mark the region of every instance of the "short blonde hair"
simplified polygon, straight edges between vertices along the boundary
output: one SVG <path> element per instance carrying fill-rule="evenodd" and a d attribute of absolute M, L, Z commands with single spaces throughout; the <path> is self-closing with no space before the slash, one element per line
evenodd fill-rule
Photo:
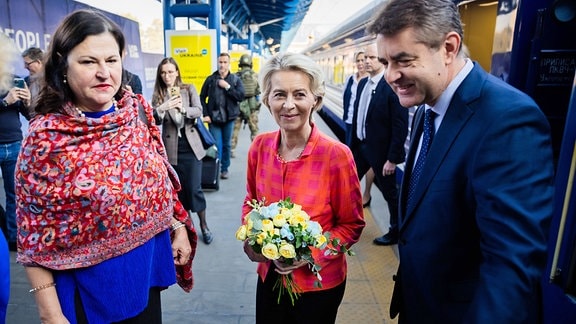
<path fill-rule="evenodd" d="M 8 37 L 3 34 L 0 34 L 0 93 L 3 93 L 7 91 L 12 87 L 12 83 L 14 70 L 14 64 L 17 59 L 19 55 L 18 51 L 15 46 L 13 42 Z"/>
<path fill-rule="evenodd" d="M 302 54 L 290 53 L 280 53 L 267 61 L 260 71 L 260 87 L 263 89 L 262 98 L 263 103 L 268 107 L 268 97 L 271 91 L 271 78 L 274 73 L 280 71 L 296 71 L 304 73 L 310 79 L 310 90 L 316 98 L 317 102 L 312 111 L 318 111 L 322 106 L 323 98 L 325 94 L 325 84 L 322 71 L 319 65 L 310 58 Z"/>

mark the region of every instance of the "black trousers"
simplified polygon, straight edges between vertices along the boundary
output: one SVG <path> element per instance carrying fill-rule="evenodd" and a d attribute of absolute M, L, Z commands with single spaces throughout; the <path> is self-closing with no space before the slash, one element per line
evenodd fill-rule
<path fill-rule="evenodd" d="M 398 211 L 399 205 L 398 186 L 395 172 L 393 175 L 384 176 L 382 173 L 382 169 L 376 171 L 376 167 L 370 163 L 366 157 L 370 147 L 366 144 L 362 143 L 354 150 L 353 154 L 357 168 L 358 177 L 361 180 L 369 169 L 372 167 L 375 175 L 374 182 L 382 194 L 387 203 L 390 215 L 390 233 L 393 235 L 397 235 L 398 231 Z"/>
<path fill-rule="evenodd" d="M 287 294 L 283 295 L 279 304 L 277 303 L 278 295 L 278 290 L 272 290 L 279 275 L 274 270 L 273 265 L 269 271 L 265 280 L 263 283 L 258 276 L 256 299 L 256 324 L 263 324 L 275 323 L 282 324 L 331 324 L 335 323 L 336 318 L 339 306 L 344 296 L 346 281 L 331 289 L 302 293 L 292 306 L 290 298 Z"/>
<path fill-rule="evenodd" d="M 161 324 L 162 322 L 161 300 L 160 295 L 161 289 L 157 287 L 151 287 L 149 293 L 149 297 L 148 304 L 142 312 L 136 316 L 116 323 L 127 324 L 139 324 L 143 323 L 150 324 Z M 89 324 L 88 320 L 86 316 L 78 290 L 75 291 L 75 307 L 77 323 L 80 324 Z"/>

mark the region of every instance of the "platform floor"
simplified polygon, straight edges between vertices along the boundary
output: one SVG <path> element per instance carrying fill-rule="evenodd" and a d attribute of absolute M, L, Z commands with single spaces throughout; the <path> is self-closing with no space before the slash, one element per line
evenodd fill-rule
<path fill-rule="evenodd" d="M 250 144 L 248 127 L 241 129 L 238 147 L 230 168 L 230 179 L 220 181 L 220 191 L 206 192 L 208 223 L 215 238 L 211 245 L 205 245 L 200 239 L 194 264 L 195 286 L 191 293 L 185 293 L 177 286 L 173 286 L 162 293 L 163 322 L 169 324 L 182 323 L 205 324 L 249 324 L 255 322 L 255 291 L 257 279 L 255 264 L 249 261 L 243 252 L 241 243 L 235 239 L 234 234 L 240 222 L 240 209 L 245 193 L 246 154 Z M 371 207 L 364 210 L 367 224 L 360 240 L 353 248 L 357 255 L 348 258 L 349 270 L 345 296 L 340 308 L 337 320 L 338 324 L 348 324 L 397 323 L 389 318 L 389 304 L 393 285 L 392 276 L 396 270 L 398 263 L 396 246 L 390 247 L 377 246 L 372 243 L 373 239 L 387 231 L 388 221 L 388 213 L 386 203 L 377 188 L 373 186 Z M 33 298 L 28 292 L 29 287 L 22 266 L 15 263 L 15 253 L 11 252 L 11 295 L 6 323 L 38 323 L 39 320 Z M 260 115 L 261 132 L 278 129 L 267 109 L 262 109 Z M 320 118 L 316 115 L 316 123 L 325 133 L 332 134 Z M 4 193 L 0 188 L 0 201 L 4 206 Z M 193 220 L 198 223 L 197 216 Z"/>

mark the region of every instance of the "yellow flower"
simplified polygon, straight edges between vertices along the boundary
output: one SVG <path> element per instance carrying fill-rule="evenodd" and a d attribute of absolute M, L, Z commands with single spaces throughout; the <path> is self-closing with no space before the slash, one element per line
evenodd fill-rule
<path fill-rule="evenodd" d="M 280 246 L 279 252 L 281 256 L 287 259 L 291 259 L 296 257 L 296 253 L 295 249 L 293 245 L 288 243 L 285 243 Z"/>
<path fill-rule="evenodd" d="M 265 244 L 262 248 L 262 253 L 267 259 L 274 260 L 278 259 L 280 256 L 279 252 L 278 254 L 278 249 L 276 245 L 272 243 L 267 243 L 269 244 Z"/>
<path fill-rule="evenodd" d="M 323 235 L 319 235 L 316 237 L 315 238 L 317 242 L 315 246 L 317 248 L 321 248 L 327 241 L 326 237 Z"/>
<path fill-rule="evenodd" d="M 304 214 L 299 212 L 300 213 L 293 213 L 293 214 L 288 221 L 290 224 L 291 225 L 295 226 L 298 225 L 302 225 L 304 229 L 305 228 L 307 219 L 306 218 Z"/>
<path fill-rule="evenodd" d="M 286 219 L 284 215 L 280 214 L 278 214 L 273 218 L 273 222 L 274 226 L 279 228 L 283 226 L 286 222 Z"/>
<path fill-rule="evenodd" d="M 257 234 L 256 238 L 256 242 L 260 245 L 262 245 L 264 241 L 267 237 L 267 232 L 261 232 Z"/>
<path fill-rule="evenodd" d="M 262 230 L 265 231 L 273 231 L 274 227 L 273 221 L 269 219 L 266 219 L 262 220 Z"/>
<path fill-rule="evenodd" d="M 246 239 L 247 235 L 247 230 L 246 225 L 241 225 L 236 232 L 236 237 L 237 239 L 242 241 Z"/>

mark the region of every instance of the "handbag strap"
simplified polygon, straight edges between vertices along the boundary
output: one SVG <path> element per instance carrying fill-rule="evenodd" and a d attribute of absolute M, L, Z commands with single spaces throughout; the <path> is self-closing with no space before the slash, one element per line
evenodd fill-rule
<path fill-rule="evenodd" d="M 145 110 L 141 102 L 139 100 L 138 102 L 138 116 L 141 121 L 149 127 L 150 125 L 150 123 L 146 115 Z"/>

